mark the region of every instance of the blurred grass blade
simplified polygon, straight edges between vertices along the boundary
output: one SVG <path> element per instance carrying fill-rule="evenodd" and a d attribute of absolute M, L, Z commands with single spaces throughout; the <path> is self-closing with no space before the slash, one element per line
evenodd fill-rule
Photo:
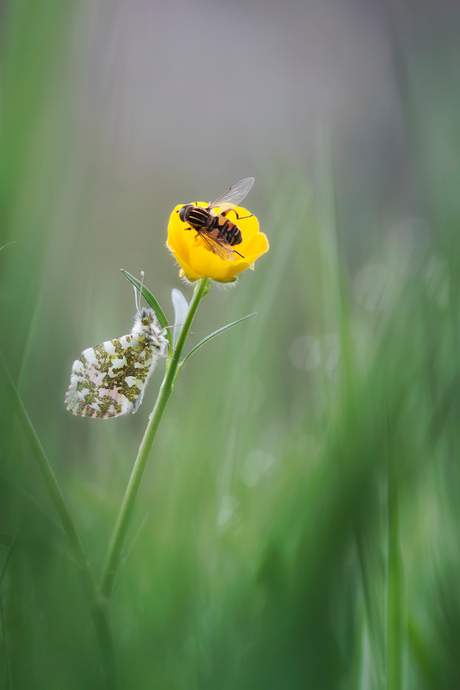
<path fill-rule="evenodd" d="M 6 622 L 2 594 L 0 589 L 0 616 L 2 632 L 3 651 L 4 655 L 5 675 L 5 686 L 6 690 L 12 690 L 12 682 L 11 661 L 9 651 L 9 647 L 7 639 L 6 630 Z"/>
<path fill-rule="evenodd" d="M 420 672 L 429 688 L 435 688 L 437 680 L 437 669 L 432 657 L 433 653 L 430 643 L 426 641 L 420 623 L 415 621 L 413 611 L 409 610 L 408 615 L 407 632 L 409 647 L 418 667 Z"/>
<path fill-rule="evenodd" d="M 0 574 L 0 613 L 2 632 L 3 647 L 4 651 L 5 672 L 6 686 L 7 690 L 11 690 L 12 686 L 12 682 L 11 661 L 9 653 L 6 629 L 6 624 L 1 587 L 10 561 L 14 551 L 21 525 L 16 532 L 12 540 Z"/>
<path fill-rule="evenodd" d="M 3 365 L 7 383 L 16 412 L 29 443 L 38 466 L 65 531 L 78 568 L 82 583 L 88 597 L 99 642 L 107 688 L 115 688 L 115 664 L 111 634 L 107 611 L 107 608 L 101 600 L 89 562 L 65 499 L 46 453 L 19 394 L 10 373 L 2 352 L 0 351 L 0 360 Z"/>
<path fill-rule="evenodd" d="M 75 562 L 62 546 L 58 544 L 51 544 L 43 540 L 37 541 L 25 538 L 19 538 L 16 542 L 16 548 L 32 551 L 42 554 L 44 551 L 58 556 L 63 558 L 73 566 L 71 567 L 77 567 Z M 0 546 L 10 546 L 15 538 L 14 535 L 0 531 Z"/>
<path fill-rule="evenodd" d="M 0 545 L 5 546 L 11 547 L 13 543 L 18 547 L 29 548 L 38 548 L 38 544 L 36 544 L 31 540 L 21 539 L 17 540 L 17 534 L 15 535 L 3 532 L 0 532 Z M 0 575 L 0 587 L 1 585 L 2 578 Z"/>
<path fill-rule="evenodd" d="M 20 529 L 19 527 L 10 544 L 2 569 L 0 573 L 0 588 L 1 588 L 6 572 L 14 550 L 16 546 L 17 541 Z"/>
<path fill-rule="evenodd" d="M 77 563 L 90 594 L 95 597 L 94 584 L 85 553 L 71 515 L 50 463 L 35 429 L 14 383 L 2 353 L 0 350 L 0 360 L 3 364 L 7 382 L 15 408 L 25 434 L 33 451 L 34 456 L 58 514 Z"/>
<path fill-rule="evenodd" d="M 172 289 L 172 300 L 174 308 L 175 314 L 175 318 L 174 325 L 176 326 L 180 325 L 184 323 L 188 312 L 189 306 L 187 301 L 181 291 L 176 288 Z M 173 346 L 175 346 L 179 336 L 180 332 L 180 328 L 174 328 L 172 338 L 173 342 Z"/>
<path fill-rule="evenodd" d="M 199 349 L 206 343 L 221 333 L 229 329 L 239 323 L 252 317 L 256 315 L 257 311 L 253 313 L 241 318 L 236 321 L 229 324 L 213 332 L 198 343 L 186 356 L 181 364 L 182 367 L 188 359 Z"/>
<path fill-rule="evenodd" d="M 169 324 L 165 314 L 159 303 L 152 293 L 143 284 L 142 289 L 142 295 L 148 304 L 155 312 L 158 318 L 160 324 L 163 328 L 167 328 Z M 141 282 L 124 269 L 121 270 L 123 274 L 134 286 L 140 293 L 141 290 Z M 171 337 L 168 329 L 167 336 L 171 344 Z"/>
<path fill-rule="evenodd" d="M 11 376 L 2 353 L 0 352 L 0 360 L 2 361 L 8 385 L 9 385 L 12 400 L 26 436 L 29 442 L 38 465 L 54 503 L 70 543 L 78 555 L 81 562 L 87 561 L 84 553 L 72 519 L 46 453 L 19 394 Z"/>
<path fill-rule="evenodd" d="M 1 545 L 10 546 L 14 538 L 14 536 L 10 534 L 6 533 L 0 532 L 0 543 Z"/>
<path fill-rule="evenodd" d="M 387 600 L 387 686 L 388 690 L 402 690 L 402 631 L 401 610 L 402 599 L 401 584 L 402 568 L 399 541 L 399 527 L 398 480 L 394 457 L 390 457 L 388 473 L 388 567 Z"/>
<path fill-rule="evenodd" d="M 36 525 L 38 521 L 43 522 L 44 531 L 49 535 L 49 530 L 53 530 L 53 541 L 57 538 L 62 546 L 62 538 L 66 539 L 66 534 L 62 525 L 54 515 L 49 514 L 44 507 L 35 497 L 31 495 L 17 482 L 0 472 L 0 486 L 7 487 L 9 492 L 13 495 L 15 501 L 20 501 L 23 506 L 26 515 L 32 519 Z M 23 542 L 23 538 L 19 538 L 19 543 Z"/>
<path fill-rule="evenodd" d="M 1 251 L 7 247 L 11 245 L 16 243 L 15 241 L 11 241 L 5 244 L 1 247 L 0 246 L 0 251 Z"/>

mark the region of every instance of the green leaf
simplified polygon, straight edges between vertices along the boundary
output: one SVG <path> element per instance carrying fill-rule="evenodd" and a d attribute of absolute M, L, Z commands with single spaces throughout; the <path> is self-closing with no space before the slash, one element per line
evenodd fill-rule
<path fill-rule="evenodd" d="M 11 241 L 7 243 L 1 247 L 0 246 L 0 251 L 1 251 L 7 247 L 11 245 L 16 243 L 15 241 Z"/>
<path fill-rule="evenodd" d="M 60 544 L 50 544 L 48 539 L 40 539 L 40 541 L 35 541 L 25 538 L 17 538 L 16 543 L 16 548 L 23 549 L 40 553 L 46 551 L 64 558 L 76 568 L 76 564 L 75 562 Z M 10 547 L 15 539 L 14 535 L 8 533 L 0 532 L 0 547 Z M 0 548 L 0 555 L 5 552 Z"/>
<path fill-rule="evenodd" d="M 255 313 L 250 314 L 217 330 L 213 332 L 198 343 L 187 355 L 182 362 L 181 365 L 182 367 L 188 359 L 200 348 L 206 343 L 216 336 L 225 331 L 229 329 L 239 323 L 256 315 L 256 311 Z"/>
<path fill-rule="evenodd" d="M 15 547 L 20 529 L 20 526 L 16 533 L 12 538 L 2 569 L 0 573 L 0 588 L 4 578 Z"/>
<path fill-rule="evenodd" d="M 189 308 L 189 304 L 180 290 L 174 288 L 172 291 L 172 300 L 174 308 L 175 314 L 175 319 L 174 324 L 177 328 L 174 328 L 172 338 L 174 347 L 178 339 L 180 333 L 180 329 L 178 326 L 184 324 Z"/>
<path fill-rule="evenodd" d="M 149 306 L 153 309 L 157 316 L 160 325 L 164 328 L 168 328 L 166 334 L 171 345 L 171 337 L 166 316 L 159 303 L 151 292 L 143 284 L 142 289 L 142 295 Z M 128 281 L 132 283 L 136 289 L 140 292 L 141 288 L 141 282 L 124 269 L 120 269 L 125 277 L 126 277 Z"/>
<path fill-rule="evenodd" d="M 12 686 L 11 671 L 11 661 L 8 648 L 7 639 L 7 629 L 1 590 L 0 592 L 0 614 L 5 662 L 5 670 L 6 686 L 7 690 L 11 690 Z M 21 526 L 20 525 L 10 544 L 0 575 L 0 589 L 2 584 L 10 561 L 14 551 Z"/>
<path fill-rule="evenodd" d="M 5 546 L 11 546 L 11 545 L 15 539 L 15 535 L 10 534 L 8 533 L 0 532 L 0 545 Z M 31 541 L 23 539 L 16 539 L 16 546 L 21 547 L 28 548 L 32 548 L 36 545 Z"/>

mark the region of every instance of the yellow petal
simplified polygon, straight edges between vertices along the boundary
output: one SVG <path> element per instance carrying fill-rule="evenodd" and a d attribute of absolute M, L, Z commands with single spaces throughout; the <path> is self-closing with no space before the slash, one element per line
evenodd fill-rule
<path fill-rule="evenodd" d="M 178 205 L 171 215 L 168 230 L 168 238 L 167 245 L 181 267 L 181 272 L 192 281 L 204 277 L 208 277 L 216 281 L 227 282 L 233 280 L 240 273 L 249 268 L 254 269 L 254 262 L 270 248 L 265 234 L 259 232 L 259 224 L 257 218 L 241 207 L 235 207 L 227 216 L 230 221 L 236 223 L 241 231 L 243 239 L 241 243 L 236 246 L 238 253 L 234 253 L 234 260 L 228 259 L 223 259 L 211 251 L 195 230 L 188 228 L 187 224 L 180 220 L 179 212 L 183 205 Z M 207 207 L 206 202 L 198 202 L 198 205 Z"/>

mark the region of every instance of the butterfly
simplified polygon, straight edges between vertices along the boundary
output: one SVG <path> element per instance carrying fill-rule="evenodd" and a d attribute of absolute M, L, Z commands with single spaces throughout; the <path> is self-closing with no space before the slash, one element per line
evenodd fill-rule
<path fill-rule="evenodd" d="M 131 333 L 105 342 L 93 348 L 88 348 L 83 351 L 81 357 L 73 363 L 69 387 L 65 400 L 67 409 L 77 415 L 104 419 L 136 412 L 142 402 L 147 384 L 157 363 L 158 357 L 163 355 L 169 343 L 164 331 L 160 326 L 154 311 L 149 308 L 140 308 L 140 300 L 135 289 L 137 311 L 134 326 Z M 142 274 L 141 291 L 144 280 Z"/>

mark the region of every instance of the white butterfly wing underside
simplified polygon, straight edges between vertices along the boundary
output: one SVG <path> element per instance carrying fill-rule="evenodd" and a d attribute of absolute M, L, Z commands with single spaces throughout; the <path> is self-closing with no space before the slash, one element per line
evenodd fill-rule
<path fill-rule="evenodd" d="M 73 363 L 69 388 L 65 400 L 67 409 L 78 415 L 102 418 L 109 418 L 136 412 L 143 399 L 145 388 L 158 360 L 157 354 L 144 333 L 134 333 L 102 343 L 98 347 L 85 349 L 80 358 Z"/>

